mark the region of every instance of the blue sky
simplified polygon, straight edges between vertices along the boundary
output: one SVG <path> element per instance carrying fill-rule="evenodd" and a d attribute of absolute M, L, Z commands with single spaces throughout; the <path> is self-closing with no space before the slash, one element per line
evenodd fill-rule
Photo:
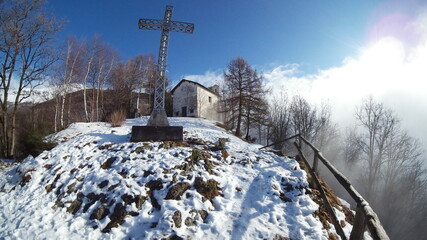
<path fill-rule="evenodd" d="M 220 80 L 229 61 L 237 56 L 243 57 L 263 75 L 266 84 L 272 91 L 271 97 L 285 91 L 288 95 L 296 94 L 303 95 L 310 101 L 317 104 L 326 101 L 332 106 L 332 118 L 344 129 L 354 124 L 354 109 L 361 104 L 363 98 L 370 96 L 394 110 L 402 120 L 403 127 L 409 130 L 410 134 L 420 139 L 423 146 L 427 150 L 427 69 L 427 1 L 422 0 L 253 0 L 118 0 L 50 0 L 49 7 L 59 17 L 66 18 L 68 22 L 60 35 L 63 40 L 69 35 L 90 39 L 93 35 L 98 34 L 121 54 L 123 60 L 141 54 L 153 53 L 156 57 L 160 39 L 160 31 L 139 31 L 137 24 L 139 18 L 163 18 L 166 5 L 174 5 L 173 20 L 195 23 L 195 34 L 171 33 L 170 37 L 167 73 L 172 81 L 172 86 L 184 77 L 208 85 Z"/>
<path fill-rule="evenodd" d="M 94 34 L 98 34 L 114 48 L 118 50 L 124 59 L 141 54 L 153 53 L 157 56 L 160 35 L 159 31 L 142 31 L 137 28 L 138 18 L 163 18 L 165 5 L 174 5 L 173 20 L 191 22 L 195 24 L 194 34 L 172 33 L 170 39 L 168 65 L 168 73 L 174 82 L 184 75 L 201 74 L 207 70 L 216 71 L 224 68 L 231 59 L 237 56 L 242 56 L 251 64 L 262 70 L 278 65 L 290 63 L 300 64 L 302 70 L 309 73 L 322 69 L 339 65 L 345 57 L 353 55 L 366 43 L 369 24 L 373 22 L 384 1 L 372 0 L 354 1 L 330 1 L 262 0 L 218 0 L 214 1 L 202 0 L 181 0 L 177 1 L 147 0 L 128 0 L 124 1 L 114 0 L 49 0 L 49 7 L 60 17 L 64 18 L 68 21 L 61 33 L 62 38 L 71 35 L 90 39 Z M 398 5 L 387 0 L 390 11 Z"/>

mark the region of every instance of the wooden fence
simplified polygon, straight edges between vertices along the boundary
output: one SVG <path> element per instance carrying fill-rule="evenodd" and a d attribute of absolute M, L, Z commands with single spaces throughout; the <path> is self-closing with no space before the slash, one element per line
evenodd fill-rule
<path fill-rule="evenodd" d="M 309 169 L 309 173 L 312 177 L 312 182 L 318 189 L 325 204 L 327 210 L 331 216 L 335 228 L 337 233 L 341 238 L 343 240 L 347 240 L 343 230 L 328 199 L 327 198 L 324 189 L 322 188 L 318 178 L 318 164 L 320 160 L 349 194 L 356 203 L 357 205 L 356 210 L 356 214 L 352 230 L 350 236 L 350 240 L 361 240 L 366 227 L 367 227 L 371 235 L 374 240 L 390 240 L 377 215 L 370 206 L 369 204 L 362 196 L 352 185 L 348 179 L 330 163 L 314 145 L 301 135 L 298 134 L 277 142 L 266 146 L 259 149 L 266 148 L 276 144 L 288 141 L 294 139 L 299 141 L 293 142 L 301 158 L 305 163 Z M 309 147 L 313 152 L 314 159 L 312 165 L 310 165 L 303 153 L 302 148 L 303 143 Z"/>

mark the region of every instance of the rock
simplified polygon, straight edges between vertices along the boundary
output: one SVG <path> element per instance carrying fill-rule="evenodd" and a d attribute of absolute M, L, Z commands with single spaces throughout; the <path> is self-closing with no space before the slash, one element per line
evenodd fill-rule
<path fill-rule="evenodd" d="M 21 183 L 20 181 L 20 186 L 25 186 L 31 179 L 31 175 L 27 174 L 25 174 L 22 178 Z"/>
<path fill-rule="evenodd" d="M 80 208 L 82 204 L 82 200 L 76 199 L 76 200 L 72 202 L 70 206 L 67 208 L 67 212 L 74 214 L 77 213 L 77 212 Z"/>
<path fill-rule="evenodd" d="M 172 177 L 172 182 L 175 183 L 177 182 L 177 179 L 178 173 L 174 173 Z"/>
<path fill-rule="evenodd" d="M 285 183 L 284 186 L 286 191 L 289 192 L 294 190 L 294 189 L 293 185 L 289 183 Z"/>
<path fill-rule="evenodd" d="M 194 226 L 195 224 L 195 220 L 193 218 L 189 217 L 188 216 L 185 220 L 184 224 L 189 227 L 190 226 Z"/>
<path fill-rule="evenodd" d="M 53 165 L 51 164 L 47 164 L 43 166 L 44 168 L 48 169 L 52 168 Z"/>
<path fill-rule="evenodd" d="M 183 240 L 183 238 L 178 236 L 179 235 L 173 235 L 169 237 L 169 240 Z"/>
<path fill-rule="evenodd" d="M 172 219 L 175 225 L 175 227 L 179 228 L 181 227 L 182 219 L 182 215 L 180 211 L 178 209 L 176 212 L 175 210 L 173 217 L 172 215 Z"/>
<path fill-rule="evenodd" d="M 201 177 L 196 177 L 195 180 L 194 186 L 196 189 L 198 193 L 199 193 L 207 199 L 210 200 L 217 196 L 221 195 L 222 194 L 218 191 L 222 190 L 217 186 L 220 184 L 213 179 L 209 179 L 209 180 L 205 182 Z"/>
<path fill-rule="evenodd" d="M 135 148 L 135 153 L 139 154 L 141 153 L 145 153 L 145 151 L 150 150 L 151 150 L 151 145 L 146 143 L 144 143 L 143 146 L 138 146 L 140 147 Z"/>
<path fill-rule="evenodd" d="M 209 174 L 213 174 L 213 170 L 212 172 L 214 166 L 213 162 L 207 159 L 204 159 L 204 166 L 206 170 Z"/>
<path fill-rule="evenodd" d="M 55 203 L 53 207 L 53 209 L 59 208 L 59 207 L 63 208 L 64 207 L 64 203 L 61 201 L 63 196 L 61 195 L 59 195 L 55 201 Z"/>
<path fill-rule="evenodd" d="M 187 140 L 186 140 L 188 144 L 193 145 L 207 145 L 207 142 L 203 140 L 198 138 L 194 138 L 190 137 L 191 138 L 187 138 Z"/>
<path fill-rule="evenodd" d="M 110 207 L 115 204 L 116 201 L 114 199 L 110 199 L 112 200 L 108 201 L 108 206 Z"/>
<path fill-rule="evenodd" d="M 134 211 L 130 211 L 129 213 L 128 211 L 128 215 L 135 217 L 135 216 L 139 216 L 139 213 Z"/>
<path fill-rule="evenodd" d="M 124 219 L 128 213 L 125 209 L 125 207 L 122 203 L 118 203 L 115 207 L 113 212 L 110 216 L 111 221 L 107 224 L 107 225 L 102 231 L 103 233 L 107 233 L 111 231 L 111 228 L 115 228 L 124 223 Z"/>
<path fill-rule="evenodd" d="M 142 195 L 138 195 L 134 196 L 134 201 L 137 208 L 137 209 L 141 209 L 142 206 L 146 200 L 146 197 Z"/>
<path fill-rule="evenodd" d="M 134 200 L 133 196 L 128 194 L 125 194 L 121 196 L 121 197 L 125 204 L 126 203 L 128 205 L 129 205 L 134 202 Z"/>
<path fill-rule="evenodd" d="M 206 223 L 207 215 L 208 217 L 208 212 L 205 210 L 197 210 L 193 209 L 188 213 L 192 214 L 194 222 L 195 221 L 197 221 L 201 218 L 202 219 L 204 223 Z M 200 215 L 200 218 L 199 217 Z"/>
<path fill-rule="evenodd" d="M 101 168 L 105 169 L 109 169 L 113 163 L 116 159 L 115 157 L 112 157 L 108 159 L 101 165 Z"/>
<path fill-rule="evenodd" d="M 108 189 L 108 191 L 111 191 L 120 185 L 120 183 L 116 183 L 118 184 L 111 185 Z"/>
<path fill-rule="evenodd" d="M 47 193 L 48 193 L 53 190 L 54 186 L 53 184 L 49 184 L 45 186 L 45 189 Z"/>
<path fill-rule="evenodd" d="M 221 155 L 224 160 L 226 160 L 229 156 L 228 151 L 227 153 L 226 149 L 222 149 L 224 150 L 221 150 Z"/>
<path fill-rule="evenodd" d="M 128 173 L 126 169 L 122 169 L 118 174 L 124 178 L 127 178 Z"/>
<path fill-rule="evenodd" d="M 100 183 L 98 185 L 99 188 L 103 188 L 109 184 L 109 181 L 107 180 L 105 180 Z"/>
<path fill-rule="evenodd" d="M 225 148 L 225 143 L 228 142 L 229 142 L 229 138 L 220 138 L 218 139 L 218 143 L 221 147 Z"/>
<path fill-rule="evenodd" d="M 100 194 L 96 194 L 92 192 L 90 193 L 86 196 L 86 197 L 92 201 L 100 201 L 104 203 L 108 201 L 107 200 L 106 198 L 107 198 L 106 194 L 102 193 Z"/>
<path fill-rule="evenodd" d="M 290 240 L 290 238 L 281 236 L 282 235 L 276 234 L 274 238 L 271 240 Z"/>
<path fill-rule="evenodd" d="M 210 148 L 211 151 L 214 151 L 225 150 L 225 143 L 230 141 L 229 140 L 228 138 L 219 138 L 217 143 L 215 143 L 213 147 Z"/>
<path fill-rule="evenodd" d="M 150 194 L 150 199 L 152 206 L 158 210 L 162 209 L 161 208 L 161 207 L 156 198 L 155 198 L 153 193 Z"/>
<path fill-rule="evenodd" d="M 136 154 L 145 153 L 145 150 L 143 146 L 140 146 L 136 148 L 135 149 L 134 151 Z"/>
<path fill-rule="evenodd" d="M 67 187 L 67 191 L 65 191 L 69 194 L 71 194 L 71 193 L 76 191 L 76 182 L 73 183 L 68 186 Z"/>
<path fill-rule="evenodd" d="M 108 143 L 106 144 L 105 144 L 101 146 L 98 147 L 99 150 L 107 150 L 111 148 L 114 144 L 112 143 Z"/>
<path fill-rule="evenodd" d="M 104 204 L 107 203 L 108 200 L 106 194 L 102 193 L 100 194 L 96 194 L 92 192 L 87 195 L 86 194 L 86 198 L 90 200 L 88 203 L 86 203 L 83 209 L 84 214 L 88 209 L 98 201 L 99 201 Z"/>
<path fill-rule="evenodd" d="M 280 196 L 279 197 L 282 201 L 287 202 L 292 202 L 292 200 L 286 196 L 283 192 L 280 192 Z"/>
<path fill-rule="evenodd" d="M 170 188 L 165 198 L 167 200 L 173 199 L 176 200 L 180 200 L 183 193 L 191 187 L 192 186 L 188 183 L 186 182 L 182 182 L 176 184 Z"/>
<path fill-rule="evenodd" d="M 145 171 L 144 169 L 143 177 L 147 177 L 154 174 L 155 172 L 149 170 Z"/>
<path fill-rule="evenodd" d="M 149 188 L 152 191 L 157 190 L 161 190 L 163 188 L 163 184 L 162 179 L 158 178 L 159 179 L 149 181 L 145 186 Z"/>
<path fill-rule="evenodd" d="M 85 213 L 86 213 L 89 208 L 94 204 L 97 202 L 95 201 L 91 201 L 87 203 L 86 203 L 84 207 L 83 208 L 82 212 Z"/>
<path fill-rule="evenodd" d="M 199 210 L 196 212 L 198 212 L 204 223 L 205 221 L 206 223 L 206 220 L 208 216 L 208 212 L 205 210 Z"/>
<path fill-rule="evenodd" d="M 93 219 L 99 220 L 104 219 L 110 212 L 106 204 L 102 204 L 102 205 L 93 211 L 89 218 L 91 220 L 95 220 Z"/>
<path fill-rule="evenodd" d="M 160 210 L 161 206 L 159 204 L 157 200 L 154 196 L 154 191 L 157 190 L 161 190 L 163 187 L 163 183 L 161 179 L 159 177 L 158 179 L 149 181 L 149 182 L 144 185 L 150 189 L 149 194 L 150 194 L 150 198 L 152 206 L 158 210 Z"/>
<path fill-rule="evenodd" d="M 192 149 L 192 154 L 190 158 L 192 163 L 197 164 L 198 161 L 201 160 L 209 159 L 211 156 L 208 152 L 195 148 Z"/>
<path fill-rule="evenodd" d="M 57 188 L 55 192 L 56 196 L 57 195 L 61 194 L 62 191 L 61 191 L 63 187 L 63 184 L 62 184 L 58 187 Z"/>

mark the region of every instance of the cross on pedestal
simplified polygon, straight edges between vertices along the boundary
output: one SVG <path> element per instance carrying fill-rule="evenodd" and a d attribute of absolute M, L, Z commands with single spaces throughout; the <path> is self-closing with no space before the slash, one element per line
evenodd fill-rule
<path fill-rule="evenodd" d="M 158 62 L 158 76 L 155 83 L 154 102 L 154 106 L 152 112 L 148 121 L 147 126 L 132 126 L 131 141 L 135 142 L 144 141 L 163 141 L 167 140 L 176 141 L 183 141 L 183 126 L 169 126 L 169 124 L 164 107 L 165 97 L 165 75 L 169 34 L 171 32 L 193 33 L 194 28 L 194 24 L 190 23 L 180 22 L 171 20 L 172 16 L 173 8 L 172 6 L 166 6 L 165 14 L 163 20 L 151 19 L 139 19 L 138 25 L 141 30 L 161 30 L 161 35 Z"/>
<path fill-rule="evenodd" d="M 190 23 L 180 22 L 171 20 L 173 10 L 173 6 L 166 6 L 165 14 L 163 20 L 151 19 L 139 19 L 138 25 L 139 29 L 146 30 L 161 30 L 161 35 L 159 52 L 158 59 L 158 76 L 155 83 L 154 102 L 154 107 L 147 124 L 147 126 L 169 126 L 169 124 L 164 107 L 165 97 L 165 75 L 167 55 L 168 42 L 169 36 L 169 32 L 193 33 L 194 28 L 194 24 Z"/>

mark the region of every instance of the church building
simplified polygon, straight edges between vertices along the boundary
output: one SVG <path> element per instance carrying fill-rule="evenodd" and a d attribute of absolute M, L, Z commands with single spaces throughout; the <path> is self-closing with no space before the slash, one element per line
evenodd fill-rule
<path fill-rule="evenodd" d="M 219 86 L 217 85 L 208 88 L 196 82 L 184 79 L 182 79 L 171 91 L 173 99 L 173 117 L 192 117 L 203 118 L 216 121 L 223 121 L 222 115 L 219 111 L 220 107 L 220 103 Z"/>

